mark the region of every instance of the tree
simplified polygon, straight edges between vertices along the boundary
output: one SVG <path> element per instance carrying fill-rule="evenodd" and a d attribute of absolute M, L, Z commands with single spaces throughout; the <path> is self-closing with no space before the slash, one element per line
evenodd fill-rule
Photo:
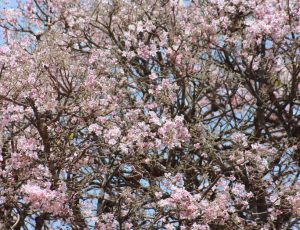
<path fill-rule="evenodd" d="M 0 14 L 0 23 L 5 40 L 0 49 L 0 128 L 1 132 L 0 179 L 0 217 L 1 229 L 225 229 L 300 229 L 300 186 L 299 182 L 300 148 L 300 2 L 296 0 L 197 0 L 193 1 L 159 0 L 59 0 L 26 0 L 13 9 L 3 8 Z"/>

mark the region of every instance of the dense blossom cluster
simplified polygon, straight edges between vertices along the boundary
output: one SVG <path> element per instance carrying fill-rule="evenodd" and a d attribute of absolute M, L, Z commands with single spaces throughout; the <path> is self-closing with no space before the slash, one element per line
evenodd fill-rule
<path fill-rule="evenodd" d="M 27 184 L 22 186 L 22 191 L 25 193 L 24 200 L 26 203 L 30 203 L 32 208 L 35 210 L 42 210 L 47 212 L 52 213 L 55 215 L 63 215 L 65 216 L 69 214 L 67 209 L 64 206 L 65 202 L 67 199 L 66 195 L 59 191 L 55 191 L 50 189 L 51 188 L 41 188 L 40 186 L 30 183 Z"/>
<path fill-rule="evenodd" d="M 0 27 L 2 36 L 0 48 L 0 229 L 79 229 L 167 229 L 223 230 L 228 229 L 300 229 L 300 223 L 300 54 L 300 0 L 198 0 L 194 1 L 170 0 L 19 0 L 16 7 L 3 4 L 0 9 Z"/>

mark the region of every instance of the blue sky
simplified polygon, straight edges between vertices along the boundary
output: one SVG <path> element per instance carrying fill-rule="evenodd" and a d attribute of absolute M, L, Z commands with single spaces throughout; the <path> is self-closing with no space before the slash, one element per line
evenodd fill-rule
<path fill-rule="evenodd" d="M 11 8 L 16 7 L 17 3 L 16 5 L 16 0 L 0 0 L 0 10 L 6 8 Z M 3 44 L 3 32 L 1 28 L 0 29 L 0 45 Z M 1 14 L 0 12 L 0 16 L 1 18 Z"/>
<path fill-rule="evenodd" d="M 18 4 L 16 4 L 16 0 L 0 0 L 0 8 L 3 8 L 5 6 L 14 7 Z M 24 1 L 26 0 L 22 0 Z"/>

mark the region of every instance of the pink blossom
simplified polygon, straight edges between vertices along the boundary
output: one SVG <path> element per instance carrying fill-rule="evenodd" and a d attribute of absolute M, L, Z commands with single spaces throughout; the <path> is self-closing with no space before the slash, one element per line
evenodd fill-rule
<path fill-rule="evenodd" d="M 167 120 L 164 124 L 159 130 L 159 132 L 162 136 L 163 143 L 165 144 L 171 149 L 175 147 L 181 147 L 183 143 L 187 143 L 189 141 L 190 135 L 188 129 L 184 126 L 183 121 L 183 117 L 177 116 L 176 116 L 174 120 L 175 121 Z"/>
<path fill-rule="evenodd" d="M 98 136 L 102 134 L 102 127 L 101 127 L 97 124 L 91 124 L 88 128 L 89 132 L 92 133 L 93 132 Z"/>

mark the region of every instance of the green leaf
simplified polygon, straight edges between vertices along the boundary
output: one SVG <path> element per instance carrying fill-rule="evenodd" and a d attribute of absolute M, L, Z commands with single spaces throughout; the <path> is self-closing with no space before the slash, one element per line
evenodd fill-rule
<path fill-rule="evenodd" d="M 73 140 L 75 137 L 75 133 L 71 133 L 68 137 L 68 140 Z"/>
<path fill-rule="evenodd" d="M 282 86 L 282 82 L 278 79 L 275 79 L 273 82 L 274 87 L 278 88 L 278 87 Z"/>

